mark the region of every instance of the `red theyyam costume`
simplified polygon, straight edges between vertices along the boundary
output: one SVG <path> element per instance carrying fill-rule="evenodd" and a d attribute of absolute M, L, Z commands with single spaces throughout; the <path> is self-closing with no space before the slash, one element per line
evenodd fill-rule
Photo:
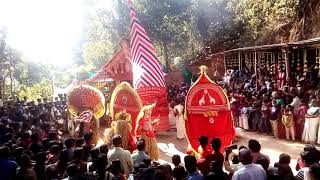
<path fill-rule="evenodd" d="M 154 133 L 154 125 L 158 124 L 159 123 L 159 119 L 157 119 L 153 120 L 151 114 L 152 116 L 152 110 L 155 106 L 155 104 L 151 104 L 153 105 L 148 105 L 143 107 L 140 112 L 137 119 L 135 132 L 136 136 L 141 138 L 145 140 L 146 146 L 146 151 L 149 155 L 151 160 L 158 160 L 159 156 L 159 150 L 157 144 L 155 131 Z"/>
<path fill-rule="evenodd" d="M 187 95 L 186 102 L 186 114 L 185 112 L 186 120 L 185 125 L 186 131 L 186 135 L 189 143 L 196 154 L 198 154 L 197 150 L 199 145 L 198 140 L 199 136 L 207 136 L 210 140 L 215 137 L 221 138 L 222 143 L 222 147 L 229 146 L 231 143 L 235 135 L 235 130 L 233 125 L 232 114 L 227 96 L 221 87 L 212 81 L 206 74 L 206 66 L 200 66 L 201 74 L 199 78 L 189 90 Z"/>
<path fill-rule="evenodd" d="M 130 9 L 131 29 L 130 36 L 131 58 L 133 66 L 133 87 L 137 92 L 144 106 L 156 103 L 156 106 L 152 115 L 153 120 L 159 116 L 160 120 L 159 124 L 154 127 L 156 131 L 161 131 L 170 129 L 168 116 L 169 112 L 167 97 L 167 92 L 166 87 L 164 81 L 164 74 L 162 70 L 158 60 L 156 56 L 155 50 L 147 33 L 139 20 L 132 4 L 131 0 L 128 0 L 128 4 Z"/>
<path fill-rule="evenodd" d="M 142 107 L 141 101 L 138 95 L 133 89 L 130 84 L 126 82 L 123 82 L 117 85 L 112 94 L 110 102 L 110 114 L 113 118 L 114 121 L 111 123 L 111 127 L 112 133 L 121 134 L 123 139 L 123 144 L 124 148 L 133 151 L 135 148 L 135 140 L 134 133 L 136 122 L 137 117 Z M 110 141 L 113 136 L 109 135 L 108 141 Z M 123 119 L 127 124 L 122 123 Z M 128 133 L 128 129 L 131 131 Z M 106 130 L 106 132 L 108 131 L 110 130 Z"/>
<path fill-rule="evenodd" d="M 91 86 L 87 85 L 81 85 L 73 88 L 68 94 L 67 105 L 68 103 L 68 109 L 71 115 L 75 117 L 75 122 L 79 125 L 76 129 L 76 133 L 81 137 L 86 133 L 93 132 L 93 143 L 96 144 L 98 137 L 98 119 L 104 115 L 105 111 L 105 100 L 103 94 L 97 89 Z"/>

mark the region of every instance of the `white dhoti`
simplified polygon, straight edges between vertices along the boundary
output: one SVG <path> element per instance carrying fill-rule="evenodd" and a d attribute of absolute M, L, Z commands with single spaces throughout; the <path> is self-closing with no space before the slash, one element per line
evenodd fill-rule
<path fill-rule="evenodd" d="M 303 132 L 302 137 L 302 141 L 309 143 L 315 143 L 317 140 L 318 129 L 319 123 L 319 117 L 306 117 L 305 119 L 305 123 Z M 319 142 L 319 139 L 318 140 Z"/>
<path fill-rule="evenodd" d="M 179 139 L 184 139 L 185 137 L 185 124 L 183 116 L 183 111 L 184 107 L 180 104 L 179 104 L 174 107 L 174 111 L 175 111 L 177 115 L 176 117 L 176 121 L 177 137 Z"/>
<path fill-rule="evenodd" d="M 244 129 L 247 130 L 249 129 L 248 118 L 248 114 L 244 114 L 244 113 L 240 115 L 239 122 L 239 126 Z"/>
<path fill-rule="evenodd" d="M 174 116 L 174 112 L 173 108 L 169 107 L 169 121 L 170 129 L 175 129 L 176 123 L 176 118 Z"/>

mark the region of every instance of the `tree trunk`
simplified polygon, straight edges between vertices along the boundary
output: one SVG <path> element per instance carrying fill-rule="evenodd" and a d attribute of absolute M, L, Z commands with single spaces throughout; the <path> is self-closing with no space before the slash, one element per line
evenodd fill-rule
<path fill-rule="evenodd" d="M 167 69 L 168 72 L 171 70 L 169 57 L 168 52 L 168 46 L 167 48 L 168 45 L 166 41 L 162 41 L 163 50 L 165 61 L 165 65 Z"/>

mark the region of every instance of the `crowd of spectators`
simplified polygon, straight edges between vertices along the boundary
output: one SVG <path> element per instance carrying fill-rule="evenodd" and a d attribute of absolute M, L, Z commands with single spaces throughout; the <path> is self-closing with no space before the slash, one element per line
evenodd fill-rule
<path fill-rule="evenodd" d="M 145 149 L 146 143 L 142 138 L 136 142 L 137 150 L 132 153 L 122 147 L 122 137 L 118 135 L 113 136 L 111 143 L 97 145 L 93 143 L 92 133 L 86 133 L 81 137 L 73 137 L 68 134 L 65 126 L 68 119 L 66 96 L 61 95 L 53 102 L 49 102 L 45 99 L 34 102 L 29 102 L 25 99 L 21 100 L 11 100 L 0 104 L 0 179 L 45 180 L 65 179 L 70 180 L 94 179 L 103 180 L 132 179 L 141 180 L 167 180 L 171 179 L 184 180 L 221 180 L 267 180 L 290 179 L 307 180 L 320 179 L 320 168 L 319 164 L 320 154 L 314 145 L 306 145 L 297 162 L 296 170 L 298 174 L 294 174 L 290 166 L 291 158 L 288 154 L 284 153 L 279 156 L 279 161 L 271 166 L 269 156 L 260 152 L 261 146 L 257 140 L 250 140 L 247 147 L 241 146 L 221 147 L 221 140 L 217 138 L 210 139 L 204 136 L 199 137 L 199 154 L 195 155 L 191 154 L 185 156 L 182 161 L 179 155 L 172 155 L 172 166 L 168 164 L 160 164 L 156 161 L 151 161 Z M 256 80 L 254 76 L 246 76 L 242 75 L 231 77 L 229 83 L 222 83 L 230 98 L 233 115 L 235 119 L 235 126 L 268 134 L 272 134 L 278 138 L 285 137 L 294 140 L 301 138 L 305 142 L 316 143 L 318 138 L 320 95 L 315 88 L 306 88 L 304 80 L 300 78 L 295 86 L 291 86 L 274 81 L 265 73 Z M 182 84 L 181 86 L 169 87 L 169 100 L 185 99 L 189 86 Z M 317 121 L 316 127 L 309 125 Z M 318 120 L 311 122 L 312 118 Z"/>
<path fill-rule="evenodd" d="M 83 138 L 68 137 L 62 133 L 63 128 L 58 121 L 64 114 L 65 101 L 63 97 L 53 103 L 38 100 L 38 105 L 22 101 L 6 103 L 1 109 L 0 138 L 1 142 L 0 153 L 0 169 L 1 179 L 41 180 L 66 179 L 78 180 L 87 179 L 111 180 L 116 179 L 133 179 L 142 180 L 146 179 L 165 180 L 174 179 L 181 180 L 186 179 L 190 180 L 223 179 L 247 180 L 282 179 L 319 179 L 320 173 L 320 167 L 318 163 L 320 158 L 319 153 L 313 145 L 306 145 L 297 164 L 298 175 L 294 176 L 290 167 L 290 156 L 286 154 L 281 154 L 278 162 L 271 166 L 268 156 L 260 153 L 261 146 L 257 140 L 249 140 L 248 148 L 239 146 L 238 153 L 230 147 L 225 148 L 222 155 L 221 150 L 221 140 L 215 137 L 211 142 L 205 135 L 199 138 L 199 145 L 200 158 L 189 154 L 183 158 L 183 165 L 179 155 L 172 155 L 173 168 L 168 164 L 161 164 L 151 161 L 145 149 L 145 143 L 143 139 L 137 141 L 137 150 L 132 153 L 122 148 L 122 137 L 116 134 L 112 139 L 111 146 L 105 145 L 97 146 L 91 143 L 92 138 L 91 134 L 85 134 Z"/>
<path fill-rule="evenodd" d="M 235 126 L 248 130 L 275 136 L 277 138 L 283 138 L 294 141 L 301 140 L 307 143 L 320 143 L 319 125 L 320 121 L 320 94 L 317 88 L 317 77 L 307 76 L 309 78 L 304 78 L 303 76 L 291 77 L 290 81 L 286 80 L 285 77 L 280 78 L 273 75 L 266 71 L 261 70 L 257 78 L 255 75 L 251 76 L 245 73 L 234 72 L 220 84 L 225 88 L 230 99 L 231 109 L 233 114 Z"/>

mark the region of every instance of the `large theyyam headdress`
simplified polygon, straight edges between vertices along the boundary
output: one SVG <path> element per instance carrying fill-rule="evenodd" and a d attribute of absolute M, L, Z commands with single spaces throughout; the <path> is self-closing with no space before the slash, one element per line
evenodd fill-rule
<path fill-rule="evenodd" d="M 68 97 L 67 102 L 70 113 L 74 116 L 79 116 L 79 114 L 85 111 L 92 111 L 93 115 L 96 119 L 101 117 L 104 115 L 105 111 L 105 99 L 102 93 L 97 89 L 91 86 L 87 85 L 82 85 L 74 87 L 68 94 Z"/>

